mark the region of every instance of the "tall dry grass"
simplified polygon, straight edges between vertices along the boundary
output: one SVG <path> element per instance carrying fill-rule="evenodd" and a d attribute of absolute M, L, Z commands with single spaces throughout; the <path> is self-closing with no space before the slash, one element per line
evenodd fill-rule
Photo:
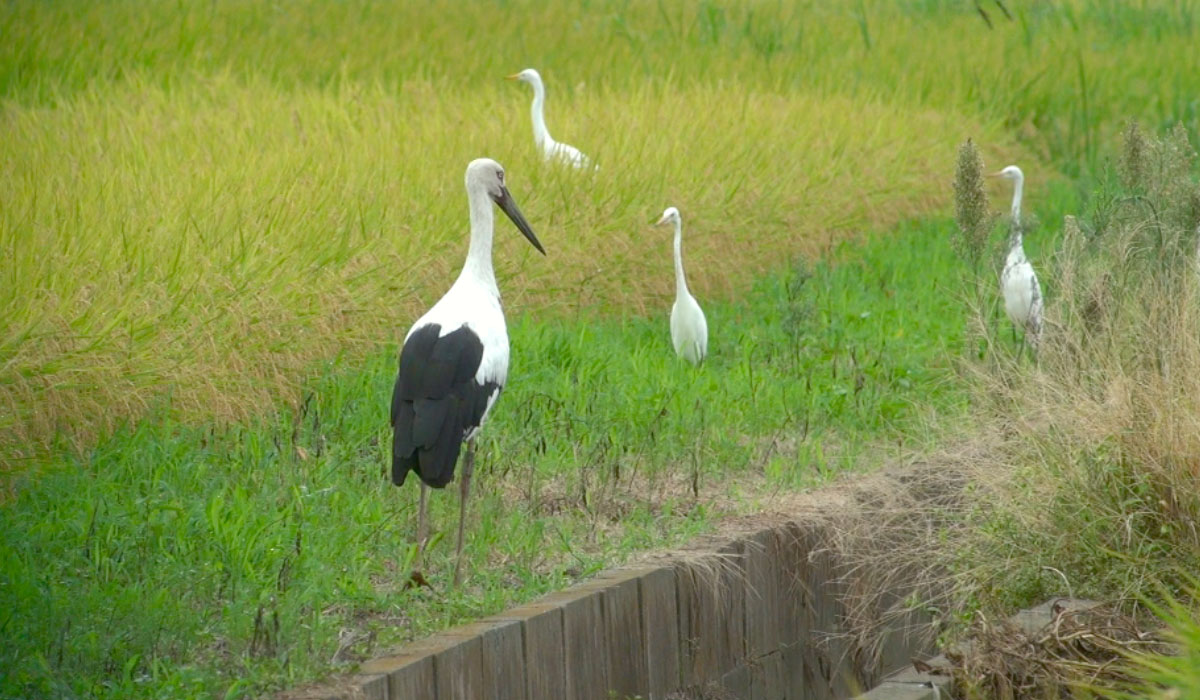
<path fill-rule="evenodd" d="M 1059 252 L 1040 266 L 1051 292 L 1047 309 L 1048 328 L 1035 363 L 1019 360 L 1003 332 L 987 338 L 990 359 L 972 368 L 982 429 L 1004 437 L 990 464 L 976 475 L 977 492 L 970 505 L 970 528 L 964 528 L 953 559 L 969 572 L 968 599 L 991 604 L 1018 604 L 1059 593 L 1110 598 L 1132 597 L 1187 582 L 1184 574 L 1200 565 L 1200 286 L 1200 205 L 1195 152 L 1181 127 L 1156 138 L 1133 126 L 1127 130 L 1124 153 L 1117 170 L 1096 193 L 1085 216 L 1066 217 Z"/>
<path fill-rule="evenodd" d="M 981 289 L 997 295 L 991 265 L 978 268 L 979 284 L 964 286 L 982 356 L 965 359 L 964 371 L 974 396 L 966 439 L 946 445 L 889 476 L 909 486 L 913 499 L 871 498 L 867 517 L 837 532 L 851 577 L 867 570 L 873 585 L 852 592 L 851 615 L 865 640 L 883 639 L 879 621 L 904 622 L 916 611 L 932 613 L 934 626 L 916 628 L 917 633 L 942 633 L 946 642 L 968 634 L 1000 635 L 999 622 L 1015 611 L 1060 595 L 1114 601 L 1114 609 L 1138 614 L 1169 609 L 1178 630 L 1195 630 L 1190 614 L 1175 598 L 1195 600 L 1195 572 L 1200 569 L 1200 229 L 1200 189 L 1195 152 L 1182 127 L 1154 137 L 1131 124 L 1116 169 L 1105 178 L 1081 216 L 1066 216 L 1056 254 L 1034 261 L 1048 290 L 1047 329 L 1035 359 L 1021 355 L 995 305 L 977 301 Z M 1093 646 L 1097 657 L 1069 660 L 1039 655 L 1031 644 L 1021 648 L 1028 684 L 1012 697 L 1058 697 L 1062 684 L 1123 684 L 1134 666 L 1113 658 L 1112 646 L 1135 651 L 1157 638 L 1147 637 L 1134 643 Z M 1151 680 L 1189 688 L 1191 647 L 1178 659 L 1145 661 Z M 975 181 L 980 162 L 969 145 L 960 151 L 959 198 L 979 199 Z M 969 201 L 960 204 L 964 237 L 989 216 Z M 968 652 L 964 664 L 983 663 L 1001 684 L 1011 670 L 998 657 L 974 658 Z M 966 264 L 973 269 L 970 247 L 959 246 Z M 1089 687 L 1087 691 L 1103 694 L 1121 689 Z M 974 648 L 984 649 L 999 637 L 985 639 Z"/>

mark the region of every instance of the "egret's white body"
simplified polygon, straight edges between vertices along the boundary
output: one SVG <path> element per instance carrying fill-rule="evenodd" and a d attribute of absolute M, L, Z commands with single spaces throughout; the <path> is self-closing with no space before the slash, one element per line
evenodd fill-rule
<path fill-rule="evenodd" d="M 1014 181 L 1014 194 L 1012 202 L 1012 229 L 1008 251 L 1001 277 L 1001 287 L 1006 313 L 1014 325 L 1021 327 L 1030 346 L 1036 349 L 1042 331 L 1043 298 L 1037 276 L 1024 251 L 1020 209 L 1022 199 L 1024 177 L 1019 167 L 1013 165 L 1005 168 L 995 175 Z"/>
<path fill-rule="evenodd" d="M 412 472 L 421 480 L 418 516 L 418 546 L 423 549 L 426 539 L 426 487 L 443 488 L 452 480 L 463 442 L 468 445 L 461 472 L 461 496 L 455 572 L 456 585 L 460 576 L 463 530 L 473 466 L 474 441 L 506 383 L 510 354 L 509 341 L 492 262 L 494 223 L 493 203 L 499 206 L 533 245 L 544 254 L 544 250 L 506 188 L 503 168 L 493 160 L 483 158 L 472 161 L 466 171 L 465 182 L 469 200 L 470 242 L 466 261 L 458 278 L 442 298 L 414 323 L 404 339 L 392 400 L 391 421 L 393 429 L 392 480 L 399 487 Z"/>
<path fill-rule="evenodd" d="M 674 259 L 676 283 L 676 298 L 671 311 L 670 324 L 672 343 L 677 354 L 693 364 L 699 364 L 706 357 L 708 337 L 706 318 L 699 304 L 690 293 L 686 282 L 682 259 L 682 228 L 681 217 L 675 206 L 665 210 L 657 224 L 674 223 Z"/>
<path fill-rule="evenodd" d="M 571 165 L 576 168 L 584 168 L 590 166 L 590 159 L 575 147 L 553 139 L 546 125 L 544 116 L 545 100 L 545 88 L 540 75 L 535 69 L 529 68 L 508 77 L 513 80 L 517 80 L 528 83 L 532 86 L 534 93 L 531 109 L 531 118 L 535 143 L 541 152 L 545 161 L 557 160 Z"/>

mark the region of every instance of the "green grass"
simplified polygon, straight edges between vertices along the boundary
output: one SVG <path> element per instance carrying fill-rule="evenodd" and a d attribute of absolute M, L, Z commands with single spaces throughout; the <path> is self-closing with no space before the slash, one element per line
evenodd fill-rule
<path fill-rule="evenodd" d="M 963 410 L 963 395 L 950 381 L 949 361 L 964 336 L 946 222 L 907 226 L 864 247 L 835 252 L 839 265 L 798 263 L 790 273 L 763 278 L 738 302 L 706 302 L 712 336 L 709 360 L 698 370 L 673 357 L 667 326 L 670 263 L 666 241 L 660 248 L 661 300 L 651 316 L 548 322 L 526 313 L 513 318 L 510 384 L 483 439 L 468 538 L 465 588 L 448 591 L 458 499 L 453 488 L 431 494 L 431 517 L 438 537 L 423 568 L 436 589 L 402 590 L 414 558 L 416 486 L 394 489 L 387 479 L 386 409 L 395 370 L 395 347 L 373 354 L 365 364 L 335 359 L 306 391 L 301 409 L 240 427 L 190 426 L 169 421 L 167 408 L 101 442 L 86 457 L 22 479 L 0 514 L 0 625 L 5 635 L 0 696 L 152 697 L 218 694 L 242 697 L 341 668 L 392 643 L 504 608 L 646 549 L 661 547 L 710 528 L 719 516 L 763 508 L 776 490 L 812 485 L 856 465 L 863 454 L 920 432 L 922 407 L 937 406 L 947 417 Z M 340 633 L 355 643 L 336 660 Z"/>

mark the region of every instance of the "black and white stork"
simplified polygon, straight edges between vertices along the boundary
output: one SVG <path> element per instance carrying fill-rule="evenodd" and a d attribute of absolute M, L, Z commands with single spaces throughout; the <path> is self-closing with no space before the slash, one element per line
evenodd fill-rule
<path fill-rule="evenodd" d="M 494 160 L 483 158 L 472 161 L 466 169 L 465 183 L 468 196 L 471 234 L 468 253 L 462 271 L 447 293 L 411 327 L 402 346 L 391 408 L 391 422 L 393 429 L 392 482 L 400 487 L 411 470 L 421 481 L 418 522 L 418 544 L 423 549 L 427 537 L 426 487 L 443 488 L 452 480 L 463 442 L 467 443 L 460 481 L 461 496 L 454 582 L 460 581 L 464 523 L 474 459 L 475 440 L 506 381 L 510 355 L 509 340 L 492 262 L 494 218 L 493 202 L 499 206 L 536 249 L 545 255 L 543 248 L 506 187 L 503 167 Z"/>

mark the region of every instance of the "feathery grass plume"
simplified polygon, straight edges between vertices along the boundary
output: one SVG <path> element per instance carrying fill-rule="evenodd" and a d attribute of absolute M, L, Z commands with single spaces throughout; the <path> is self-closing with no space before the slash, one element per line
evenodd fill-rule
<path fill-rule="evenodd" d="M 1196 164 L 1197 154 L 1188 137 L 1188 132 L 1182 123 L 1177 123 L 1162 140 L 1160 150 L 1161 165 L 1159 169 L 1161 173 L 1158 196 L 1165 211 L 1164 215 L 1172 225 L 1186 232 L 1192 232 L 1200 222 L 1200 185 L 1192 176 Z"/>
<path fill-rule="evenodd" d="M 1124 131 L 1125 141 L 1119 170 L 1125 191 L 1111 203 L 1115 205 L 1115 225 L 1126 228 L 1140 222 L 1144 239 L 1138 242 L 1141 253 L 1151 253 L 1155 264 L 1166 269 L 1178 269 L 1181 260 L 1191 260 L 1195 245 L 1195 231 L 1200 222 L 1200 185 L 1193 177 L 1197 155 L 1182 124 L 1178 124 L 1161 137 L 1145 134 L 1134 123 Z"/>
<path fill-rule="evenodd" d="M 1145 135 L 1136 120 L 1131 120 L 1123 131 L 1123 148 L 1119 164 L 1119 171 L 1122 185 L 1127 189 L 1133 191 L 1138 191 L 1144 188 L 1147 178 L 1147 154 L 1148 146 Z"/>
<path fill-rule="evenodd" d="M 957 163 L 954 183 L 956 220 L 961 234 L 953 241 L 959 253 L 977 270 L 983 254 L 994 217 L 988 208 L 988 203 L 983 183 L 984 161 L 972 140 L 968 138 L 958 149 Z"/>

